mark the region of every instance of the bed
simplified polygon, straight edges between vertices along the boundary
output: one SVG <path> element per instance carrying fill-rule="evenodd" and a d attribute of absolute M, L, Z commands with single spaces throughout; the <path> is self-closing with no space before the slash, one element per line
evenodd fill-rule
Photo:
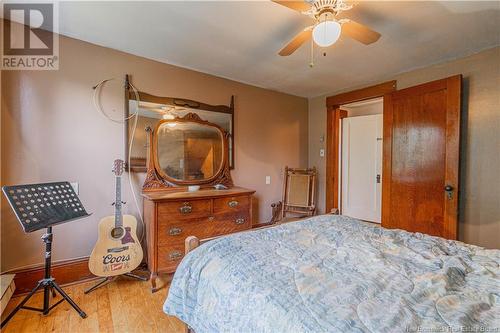
<path fill-rule="evenodd" d="M 164 307 L 164 312 L 177 317 L 192 328 L 196 333 L 215 332 L 408 332 L 414 331 L 445 332 L 452 330 L 480 332 L 499 332 L 500 305 L 499 250 L 489 250 L 459 242 L 400 230 L 390 230 L 343 216 L 323 215 L 301 221 L 255 231 L 231 235 L 204 243 L 186 256 L 175 273 Z"/>

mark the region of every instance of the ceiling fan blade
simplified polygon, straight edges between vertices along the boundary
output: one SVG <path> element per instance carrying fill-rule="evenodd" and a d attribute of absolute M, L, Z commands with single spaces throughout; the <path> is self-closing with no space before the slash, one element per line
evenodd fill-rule
<path fill-rule="evenodd" d="M 307 40 L 311 38 L 313 25 L 311 26 L 306 28 L 294 37 L 284 48 L 280 50 L 279 55 L 282 56 L 288 56 L 290 55 L 297 49 Z"/>
<path fill-rule="evenodd" d="M 311 7 L 310 4 L 307 3 L 303 1 L 277 1 L 273 0 L 271 1 L 281 5 L 300 12 L 308 11 Z"/>
<path fill-rule="evenodd" d="M 377 32 L 372 30 L 364 25 L 351 20 L 346 20 L 342 25 L 342 33 L 362 43 L 367 45 L 376 42 L 381 36 L 381 34 Z"/>

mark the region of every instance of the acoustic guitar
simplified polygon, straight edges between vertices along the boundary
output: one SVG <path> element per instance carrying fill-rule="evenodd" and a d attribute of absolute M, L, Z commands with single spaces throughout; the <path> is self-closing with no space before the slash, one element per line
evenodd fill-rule
<path fill-rule="evenodd" d="M 141 262 L 143 257 L 143 253 L 141 245 L 137 237 L 137 221 L 135 217 L 130 215 L 122 215 L 121 184 L 121 179 L 124 169 L 124 162 L 118 159 L 114 161 L 113 172 L 115 175 L 116 187 L 115 214 L 101 219 L 98 229 L 98 239 L 89 259 L 89 269 L 94 275 L 104 277 L 120 275 L 130 272 L 136 268 Z"/>

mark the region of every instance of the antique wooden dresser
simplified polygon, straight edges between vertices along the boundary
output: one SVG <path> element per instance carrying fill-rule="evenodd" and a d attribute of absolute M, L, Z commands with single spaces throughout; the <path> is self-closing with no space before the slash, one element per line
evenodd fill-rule
<path fill-rule="evenodd" d="M 184 242 L 187 236 L 193 235 L 201 239 L 227 234 L 252 228 L 252 196 L 254 191 L 242 188 L 234 187 L 227 190 L 202 189 L 195 192 L 150 192 L 144 194 L 144 215 L 147 231 L 148 266 L 151 272 L 151 281 L 153 290 L 156 289 L 156 279 L 158 273 L 173 273 L 184 255 Z"/>
<path fill-rule="evenodd" d="M 144 219 L 146 224 L 147 258 L 153 292 L 156 290 L 156 280 L 159 273 L 173 273 L 184 256 L 184 241 L 189 236 L 195 236 L 201 239 L 228 234 L 252 228 L 252 196 L 255 191 L 233 186 L 230 173 L 228 133 L 218 125 L 201 119 L 197 114 L 189 113 L 184 116 L 160 120 L 154 129 L 149 131 L 150 150 L 148 155 L 147 172 L 143 188 Z"/>

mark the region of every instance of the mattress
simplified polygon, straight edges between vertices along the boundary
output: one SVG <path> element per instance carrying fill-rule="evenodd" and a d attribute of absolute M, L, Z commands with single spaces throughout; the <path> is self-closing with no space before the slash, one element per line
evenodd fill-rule
<path fill-rule="evenodd" d="M 387 229 L 344 216 L 322 215 L 301 221 L 259 230 L 231 235 L 205 243 L 186 256 L 175 273 L 164 307 L 164 312 L 177 317 L 194 329 L 196 333 L 211 332 L 409 332 L 447 332 L 452 330 L 477 332 L 500 331 L 500 285 L 499 274 L 500 252 L 418 233 Z"/>

